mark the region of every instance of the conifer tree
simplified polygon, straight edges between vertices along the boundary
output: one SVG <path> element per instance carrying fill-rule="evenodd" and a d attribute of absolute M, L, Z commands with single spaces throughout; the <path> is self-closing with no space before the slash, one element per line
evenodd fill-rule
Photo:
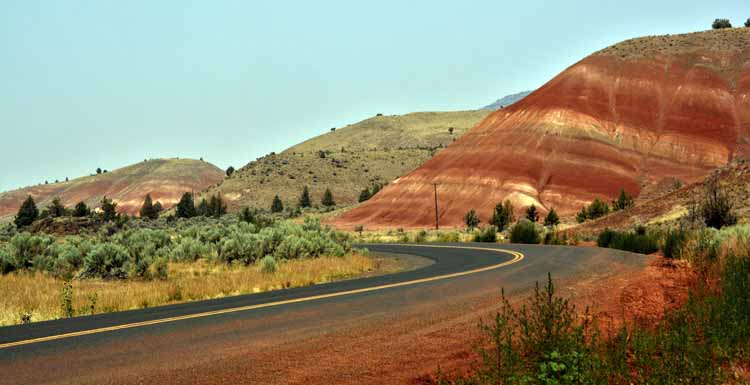
<path fill-rule="evenodd" d="M 479 225 L 480 221 L 474 209 L 471 209 L 465 216 L 465 222 L 469 230 L 473 230 L 475 228 Z"/>
<path fill-rule="evenodd" d="M 529 221 L 533 222 L 537 222 L 539 218 L 539 215 L 535 206 L 535 205 L 531 204 L 533 205 L 527 207 L 526 212 L 526 217 Z"/>
<path fill-rule="evenodd" d="M 147 194 L 142 205 L 140 209 L 140 217 L 144 219 L 151 219 L 153 220 L 158 218 L 159 214 L 155 208 L 153 204 L 152 199 L 149 194 Z"/>
<path fill-rule="evenodd" d="M 101 201 L 102 219 L 105 221 L 114 221 L 118 219 L 118 215 L 116 209 L 117 203 L 108 198 L 104 196 Z"/>
<path fill-rule="evenodd" d="M 55 197 L 50 205 L 48 209 L 49 213 L 49 216 L 54 217 L 52 218 L 58 217 L 62 217 L 66 215 L 67 215 L 67 211 L 63 204 L 61 202 L 59 198 Z"/>
<path fill-rule="evenodd" d="M 176 211 L 176 216 L 182 218 L 191 218 L 196 216 L 196 209 L 195 207 L 192 193 L 188 192 L 185 192 L 178 203 Z"/>
<path fill-rule="evenodd" d="M 366 188 L 361 191 L 358 200 L 359 203 L 369 200 L 371 196 L 370 191 L 368 188 Z"/>
<path fill-rule="evenodd" d="M 20 207 L 16 216 L 14 220 L 16 227 L 20 229 L 30 225 L 38 218 L 39 212 L 37 207 L 32 197 L 29 195 L 24 201 Z"/>
<path fill-rule="evenodd" d="M 153 206 L 155 211 L 159 214 L 163 211 L 163 207 L 160 201 L 156 201 Z"/>
<path fill-rule="evenodd" d="M 75 217 L 86 217 L 90 215 L 90 210 L 88 206 L 82 201 L 81 201 L 76 204 L 74 208 L 73 215 Z"/>
<path fill-rule="evenodd" d="M 321 203 L 325 206 L 328 207 L 335 206 L 335 202 L 333 198 L 333 196 L 330 190 L 330 189 L 327 188 L 324 193 Z"/>
<path fill-rule="evenodd" d="M 304 186 L 303 190 L 300 196 L 298 206 L 301 208 L 308 208 L 311 206 L 311 202 L 309 192 L 308 186 Z"/>
<path fill-rule="evenodd" d="M 545 226 L 551 226 L 549 227 L 557 226 L 560 222 L 559 218 L 554 208 L 550 208 L 550 210 L 545 218 L 544 223 Z"/>
<path fill-rule="evenodd" d="M 196 209 L 196 215 L 199 216 L 210 216 L 210 210 L 209 205 L 205 198 L 201 198 L 201 200 L 199 204 Z"/>
<path fill-rule="evenodd" d="M 281 200 L 278 195 L 276 195 L 273 200 L 271 207 L 271 212 L 274 213 L 279 213 L 283 211 L 284 209 L 283 204 Z"/>

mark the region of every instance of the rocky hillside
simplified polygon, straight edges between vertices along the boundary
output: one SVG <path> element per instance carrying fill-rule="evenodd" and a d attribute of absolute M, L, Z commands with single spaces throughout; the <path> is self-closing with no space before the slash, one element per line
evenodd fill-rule
<path fill-rule="evenodd" d="M 39 207 L 45 207 L 56 197 L 60 198 L 64 205 L 71 206 L 82 200 L 92 207 L 98 207 L 100 201 L 105 195 L 117 202 L 119 211 L 133 215 L 138 212 L 146 194 L 151 194 L 154 201 L 160 201 L 166 209 L 176 203 L 185 191 L 199 191 L 219 182 L 224 178 L 224 172 L 208 162 L 188 159 L 152 159 L 105 173 L 83 177 L 64 182 L 33 186 L 7 192 L 0 193 L 0 218 L 13 217 L 23 200 L 29 195 L 33 196 Z"/>
<path fill-rule="evenodd" d="M 374 198 L 336 220 L 337 225 L 345 227 L 361 224 L 372 227 L 426 227 L 434 223 L 433 183 L 437 183 L 443 225 L 460 226 L 465 212 L 476 208 L 481 220 L 486 223 L 496 202 L 510 198 L 518 208 L 533 204 L 545 211 L 553 206 L 564 215 L 571 215 L 596 197 L 612 199 L 622 187 L 635 196 L 668 180 L 678 180 L 687 184 L 700 180 L 714 169 L 750 152 L 750 28 L 738 28 L 679 35 L 648 37 L 626 41 L 598 52 L 580 61 L 516 104 L 495 112 L 456 142 L 420 167 L 387 187 Z"/>
<path fill-rule="evenodd" d="M 376 184 L 385 184 L 412 170 L 458 138 L 488 115 L 491 111 L 462 111 L 458 112 L 427 112 L 390 116 L 378 116 L 329 132 L 296 145 L 280 153 L 267 155 L 244 166 L 220 184 L 203 192 L 202 197 L 221 192 L 231 212 L 245 206 L 268 209 L 275 195 L 279 195 L 285 207 L 295 206 L 299 195 L 305 185 L 309 186 L 313 205 L 319 205 L 325 188 L 330 188 L 338 207 L 356 204 L 361 191 Z"/>

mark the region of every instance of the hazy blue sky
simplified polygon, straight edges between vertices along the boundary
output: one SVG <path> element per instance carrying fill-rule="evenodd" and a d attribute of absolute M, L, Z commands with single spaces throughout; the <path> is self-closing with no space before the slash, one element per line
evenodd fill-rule
<path fill-rule="evenodd" d="M 270 151 L 278 151 L 309 137 L 380 113 L 397 114 L 418 111 L 472 109 L 485 105 L 504 95 L 537 87 L 584 56 L 620 40 L 643 35 L 689 32 L 708 28 L 715 17 L 727 17 L 737 26 L 750 16 L 746 1 L 513 1 L 293 1 L 4 1 L 0 2 L 0 150 L 0 190 L 91 173 L 97 167 L 113 169 L 150 157 L 202 157 L 224 169 L 229 165 L 240 166 Z"/>

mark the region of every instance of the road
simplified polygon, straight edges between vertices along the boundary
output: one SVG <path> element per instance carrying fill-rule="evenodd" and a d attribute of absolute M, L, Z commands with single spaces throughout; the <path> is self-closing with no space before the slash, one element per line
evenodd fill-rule
<path fill-rule="evenodd" d="M 131 311 L 67 319 L 0 328 L 0 384 L 58 383 L 63 384 L 106 383 L 218 383 L 220 377 L 224 383 L 294 383 L 303 378 L 309 383 L 315 367 L 351 367 L 339 361 L 357 360 L 331 346 L 320 346 L 333 352 L 325 356 L 333 362 L 307 362 L 303 356 L 289 362 L 289 357 L 277 357 L 279 346 L 292 347 L 284 351 L 299 351 L 311 341 L 333 341 L 342 338 L 361 341 L 363 334 L 385 330 L 381 322 L 397 324 L 401 318 L 420 316 L 428 319 L 437 312 L 463 305 L 472 295 L 503 287 L 511 294 L 527 290 L 551 272 L 557 281 L 602 274 L 615 264 L 638 268 L 645 264 L 645 257 L 616 251 L 588 248 L 518 245 L 456 244 L 403 245 L 364 245 L 374 254 L 400 254 L 427 257 L 435 262 L 429 266 L 413 271 L 278 291 Z M 358 361 L 355 366 L 365 370 L 362 378 L 377 378 L 375 358 Z M 343 379 L 332 374 L 333 382 L 359 382 L 356 372 Z M 369 346 L 368 350 L 377 351 L 378 346 Z M 250 358 L 264 357 L 259 363 Z"/>

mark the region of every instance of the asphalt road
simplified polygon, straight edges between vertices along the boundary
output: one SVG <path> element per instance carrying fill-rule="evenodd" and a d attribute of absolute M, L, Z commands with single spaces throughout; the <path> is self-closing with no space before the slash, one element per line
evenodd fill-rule
<path fill-rule="evenodd" d="M 646 257 L 617 251 L 589 248 L 519 245 L 467 244 L 403 245 L 365 245 L 373 253 L 405 254 L 430 258 L 435 262 L 421 269 L 393 274 L 278 291 L 123 312 L 81 317 L 0 328 L 0 384 L 67 383 L 147 383 L 168 371 L 190 372 L 190 368 L 221 364 L 220 357 L 245 349 L 267 349 L 275 343 L 320 333 L 334 333 L 344 327 L 355 330 L 360 323 L 388 316 L 396 317 L 407 309 L 427 303 L 449 306 L 470 291 L 502 286 L 510 293 L 526 291 L 550 272 L 558 280 L 599 274 L 614 263 L 643 267 Z M 200 383 L 212 383 L 198 372 L 189 377 Z"/>

